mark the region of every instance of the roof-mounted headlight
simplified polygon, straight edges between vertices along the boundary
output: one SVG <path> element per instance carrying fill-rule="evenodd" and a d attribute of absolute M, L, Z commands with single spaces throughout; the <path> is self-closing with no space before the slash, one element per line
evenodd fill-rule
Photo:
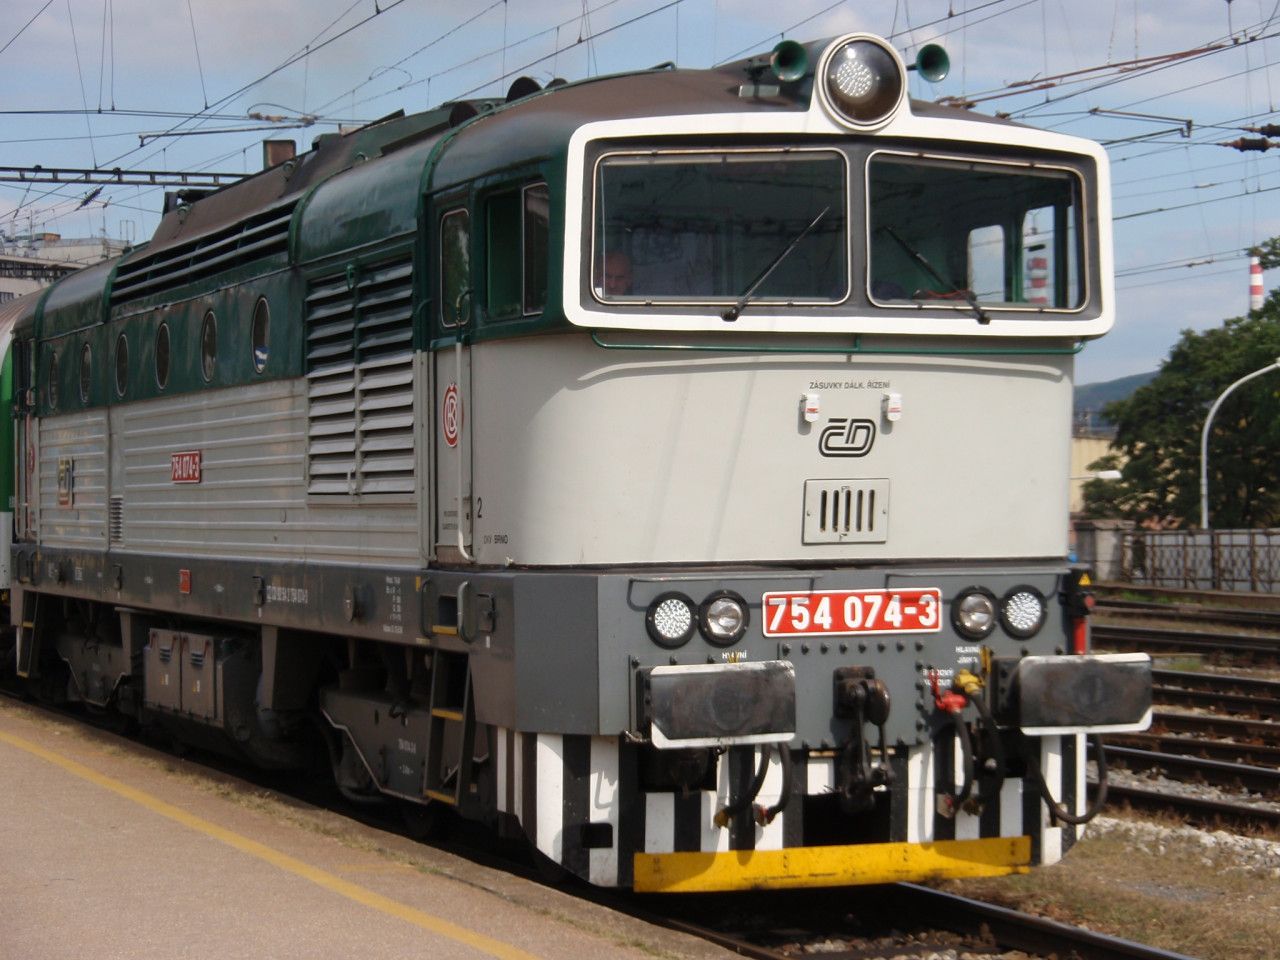
<path fill-rule="evenodd" d="M 823 103 L 841 122 L 854 127 L 873 127 L 884 123 L 897 111 L 905 96 L 905 67 L 896 52 L 881 39 L 868 35 L 859 34 L 846 37 L 832 44 L 824 54 L 817 71 L 819 95 Z"/>

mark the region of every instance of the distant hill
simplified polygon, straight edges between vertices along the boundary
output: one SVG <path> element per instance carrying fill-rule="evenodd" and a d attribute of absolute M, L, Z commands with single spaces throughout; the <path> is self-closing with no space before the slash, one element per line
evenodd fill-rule
<path fill-rule="evenodd" d="M 1077 428 L 1106 432 L 1110 426 L 1101 416 L 1101 409 L 1109 403 L 1126 398 L 1136 390 L 1150 381 L 1156 376 L 1157 371 L 1151 371 L 1103 382 L 1079 385 L 1074 388 L 1074 422 Z"/>

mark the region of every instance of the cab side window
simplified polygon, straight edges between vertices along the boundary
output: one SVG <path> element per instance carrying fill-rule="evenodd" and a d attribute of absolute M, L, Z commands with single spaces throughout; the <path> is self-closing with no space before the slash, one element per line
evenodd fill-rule
<path fill-rule="evenodd" d="M 548 259 L 548 230 L 549 198 L 547 184 L 539 183 L 491 195 L 485 203 L 485 275 L 487 316 L 493 320 L 508 320 L 541 314 L 546 302 Z"/>
<path fill-rule="evenodd" d="M 471 309 L 469 300 L 470 250 L 470 218 L 467 210 L 459 209 L 447 213 L 442 217 L 440 227 L 440 278 L 441 287 L 440 316 L 442 327 L 452 327 L 458 325 L 459 316 L 466 317 Z"/>
<path fill-rule="evenodd" d="M 549 192 L 545 182 L 526 187 L 523 193 L 523 314 L 528 315 L 540 314 L 545 309 L 549 261 Z"/>
<path fill-rule="evenodd" d="M 490 319 L 513 319 L 521 314 L 522 263 L 521 258 L 521 197 L 519 192 L 513 191 L 490 196 L 486 203 L 486 297 L 487 313 Z"/>

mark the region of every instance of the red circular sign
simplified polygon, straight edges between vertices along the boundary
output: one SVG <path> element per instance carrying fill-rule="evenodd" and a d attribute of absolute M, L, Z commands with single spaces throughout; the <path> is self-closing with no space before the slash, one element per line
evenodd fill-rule
<path fill-rule="evenodd" d="M 442 423 L 444 440 L 449 447 L 456 447 L 458 442 L 460 430 L 462 425 L 462 410 L 459 392 L 456 384 L 450 384 L 445 391 L 442 403 Z"/>

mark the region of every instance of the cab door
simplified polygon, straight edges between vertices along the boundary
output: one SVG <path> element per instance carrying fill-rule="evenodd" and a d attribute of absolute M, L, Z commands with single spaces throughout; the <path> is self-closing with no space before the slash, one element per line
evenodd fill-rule
<path fill-rule="evenodd" d="M 15 340 L 10 345 L 12 360 L 14 436 L 13 454 L 16 467 L 13 507 L 13 532 L 18 541 L 34 541 L 36 537 L 36 524 L 38 496 L 38 478 L 37 433 L 34 415 L 33 370 L 34 342 L 30 340 Z"/>
<path fill-rule="evenodd" d="M 471 397 L 471 353 L 468 339 L 473 312 L 471 213 L 463 197 L 437 204 L 434 239 L 438 260 L 437 346 L 432 353 L 432 387 L 434 414 L 436 481 L 435 558 L 448 562 L 472 562 L 472 424 L 468 420 Z"/>

